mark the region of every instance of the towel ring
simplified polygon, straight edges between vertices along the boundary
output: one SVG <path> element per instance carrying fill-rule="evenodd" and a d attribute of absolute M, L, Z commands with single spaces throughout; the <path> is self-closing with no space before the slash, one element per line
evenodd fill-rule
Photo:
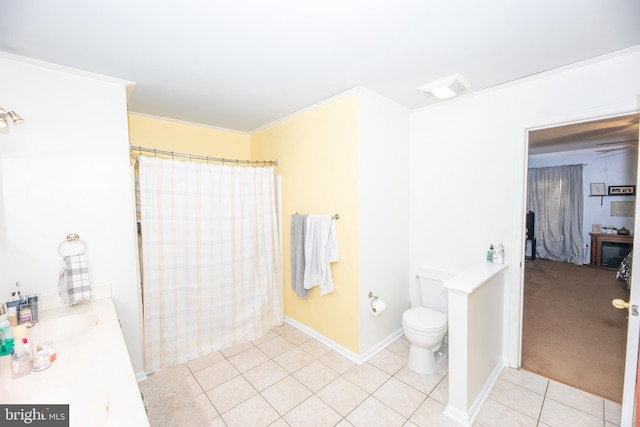
<path fill-rule="evenodd" d="M 58 251 L 61 257 L 72 255 L 82 255 L 85 253 L 86 247 L 84 243 L 80 238 L 78 234 L 74 233 L 70 233 L 72 234 L 67 235 L 65 241 L 61 242 L 58 248 Z M 73 247 L 78 244 L 82 245 L 81 246 L 80 252 L 76 252 L 65 255 L 62 250 L 66 247 Z M 75 248 L 78 249 L 80 248 Z"/>

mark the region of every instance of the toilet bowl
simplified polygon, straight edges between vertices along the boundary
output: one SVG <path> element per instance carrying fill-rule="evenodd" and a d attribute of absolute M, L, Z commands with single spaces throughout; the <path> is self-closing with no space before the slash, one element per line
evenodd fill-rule
<path fill-rule="evenodd" d="M 410 344 L 408 363 L 409 368 L 415 372 L 421 374 L 428 374 L 436 371 L 439 361 L 446 356 L 445 352 L 441 350 L 447 330 L 447 314 L 425 307 L 415 307 L 404 312 L 402 318 L 402 326 L 404 334 Z"/>

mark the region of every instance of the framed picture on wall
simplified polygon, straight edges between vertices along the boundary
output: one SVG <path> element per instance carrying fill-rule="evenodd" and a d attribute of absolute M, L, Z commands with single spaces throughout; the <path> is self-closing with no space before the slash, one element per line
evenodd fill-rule
<path fill-rule="evenodd" d="M 606 190 L 605 183 L 591 183 L 590 186 L 590 195 L 595 196 L 599 196 L 606 195 Z"/>
<path fill-rule="evenodd" d="M 626 185 L 622 186 L 609 186 L 609 191 L 608 195 L 635 195 L 635 185 Z"/>

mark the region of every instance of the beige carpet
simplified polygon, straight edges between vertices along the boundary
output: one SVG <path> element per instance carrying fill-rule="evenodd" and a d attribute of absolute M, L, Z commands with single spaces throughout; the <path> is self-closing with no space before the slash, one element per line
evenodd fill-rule
<path fill-rule="evenodd" d="M 623 281 L 615 278 L 616 271 L 572 264 L 536 259 L 525 264 L 523 324 L 522 367 L 527 370 L 616 402 L 621 402 L 622 396 L 626 345 L 627 311 L 613 308 L 611 301 L 617 297 L 628 301 L 629 294 Z"/>

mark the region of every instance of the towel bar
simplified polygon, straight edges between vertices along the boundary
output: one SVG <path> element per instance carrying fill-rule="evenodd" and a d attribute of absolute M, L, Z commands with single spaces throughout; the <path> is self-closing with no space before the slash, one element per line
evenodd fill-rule
<path fill-rule="evenodd" d="M 68 255 L 81 255 L 85 253 L 86 247 L 84 243 L 80 238 L 78 234 L 72 233 L 67 235 L 65 241 L 61 242 L 58 248 L 59 255 L 64 258 L 64 255 L 62 251 L 63 247 L 67 244 L 72 245 L 79 243 L 82 247 L 81 251 L 76 253 L 66 254 Z"/>

